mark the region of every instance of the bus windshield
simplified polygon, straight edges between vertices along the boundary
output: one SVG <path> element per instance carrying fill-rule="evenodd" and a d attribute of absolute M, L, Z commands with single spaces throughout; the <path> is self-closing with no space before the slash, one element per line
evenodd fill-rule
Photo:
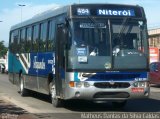
<path fill-rule="evenodd" d="M 146 36 L 146 30 L 145 32 L 144 22 L 142 21 L 128 19 L 124 19 L 113 20 L 107 19 L 103 20 L 95 19 L 97 20 L 92 19 L 82 20 L 74 20 L 73 25 L 74 29 L 73 27 L 72 44 L 69 53 L 68 64 L 69 68 L 74 69 L 105 70 L 116 69 L 114 70 L 123 69 L 146 68 L 147 60 L 144 63 L 144 53 L 148 50 L 144 46 L 144 44 L 147 44 L 145 40 Z M 137 60 L 138 61 L 143 61 L 139 66 L 139 63 L 136 67 L 136 65 L 132 63 Z M 129 57 L 133 57 L 134 61 L 127 61 Z"/>
<path fill-rule="evenodd" d="M 107 28 L 108 27 L 105 22 L 101 22 L 101 21 L 95 23 L 82 21 L 80 22 L 75 22 L 74 25 L 74 40 L 73 44 L 78 48 L 85 47 L 87 48 L 87 55 L 92 56 L 109 56 L 110 54 L 110 46 Z M 79 55 L 78 53 L 77 55 Z"/>
<path fill-rule="evenodd" d="M 138 50 L 142 51 L 142 48 L 144 48 L 144 41 L 143 37 L 145 36 L 142 36 L 147 34 L 143 34 L 141 33 L 143 30 L 143 21 L 138 21 L 128 20 L 124 19 L 124 20 L 120 22 L 120 20 L 115 20 L 111 21 L 112 35 L 112 44 L 113 52 L 114 54 L 112 55 L 117 55 L 115 51 L 117 47 L 118 49 L 119 47 L 119 51 L 122 50 Z"/>

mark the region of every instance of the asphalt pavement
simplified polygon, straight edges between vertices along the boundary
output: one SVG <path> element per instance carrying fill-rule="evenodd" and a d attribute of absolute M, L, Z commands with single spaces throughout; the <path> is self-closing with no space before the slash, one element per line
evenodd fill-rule
<path fill-rule="evenodd" d="M 64 106 L 66 107 L 58 108 L 54 108 L 47 99 L 44 95 L 42 95 L 35 93 L 31 94 L 31 96 L 26 97 L 22 97 L 19 95 L 17 87 L 9 82 L 8 79 L 8 75 L 3 74 L 1 75 L 0 73 L 0 119 L 52 119 L 91 119 L 91 117 L 89 116 L 94 116 L 94 114 L 96 114 L 102 116 L 101 114 L 104 113 L 104 114 L 109 113 L 114 114 L 121 113 L 128 114 L 128 116 L 132 116 L 134 114 L 147 112 L 144 114 L 153 113 L 158 113 L 158 117 L 160 117 L 160 106 L 159 108 L 160 102 L 160 85 L 151 85 L 151 94 L 149 99 L 135 100 L 128 101 L 127 105 L 126 106 L 123 110 L 119 110 L 115 109 L 110 105 L 112 104 L 100 104 L 88 102 L 84 102 L 78 101 L 78 103 L 73 101 L 69 102 Z M 109 119 L 111 119 L 105 116 L 104 116 L 105 118 Z M 92 115 L 88 115 L 88 114 L 92 114 Z M 135 117 L 136 119 L 139 117 Z"/>
<path fill-rule="evenodd" d="M 25 110 L 17 106 L 1 97 L 0 98 L 0 119 L 37 119 L 35 116 L 29 113 Z"/>

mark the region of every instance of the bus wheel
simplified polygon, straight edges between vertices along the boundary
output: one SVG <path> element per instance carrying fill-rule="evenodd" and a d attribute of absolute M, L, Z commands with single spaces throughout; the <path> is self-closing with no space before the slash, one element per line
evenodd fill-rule
<path fill-rule="evenodd" d="M 113 107 L 116 108 L 124 108 L 127 103 L 126 99 L 125 101 L 122 101 L 112 102 Z"/>
<path fill-rule="evenodd" d="M 27 91 L 26 90 L 24 87 L 24 80 L 22 76 L 20 76 L 20 85 L 19 83 L 20 91 L 20 95 L 22 96 L 26 96 Z"/>
<path fill-rule="evenodd" d="M 61 107 L 62 105 L 62 100 L 56 96 L 56 91 L 54 83 L 51 89 L 51 95 L 52 103 L 54 107 Z"/>

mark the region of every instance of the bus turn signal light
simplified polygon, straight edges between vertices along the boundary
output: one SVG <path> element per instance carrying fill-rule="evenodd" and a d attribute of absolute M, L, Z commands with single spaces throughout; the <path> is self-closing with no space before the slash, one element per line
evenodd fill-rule
<path fill-rule="evenodd" d="M 74 81 L 70 81 L 69 84 L 70 87 L 75 87 L 75 85 Z"/>

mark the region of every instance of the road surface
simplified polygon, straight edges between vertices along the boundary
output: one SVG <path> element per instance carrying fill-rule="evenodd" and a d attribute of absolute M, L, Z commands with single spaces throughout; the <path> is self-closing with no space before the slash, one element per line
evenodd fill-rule
<path fill-rule="evenodd" d="M 31 93 L 31 95 L 22 98 L 18 92 L 18 87 L 17 87 L 9 82 L 7 74 L 0 74 L 0 99 L 2 99 L 9 102 L 14 104 L 22 109 L 21 112 L 19 109 L 19 112 L 23 113 L 26 112 L 33 114 L 36 118 L 47 119 L 54 118 L 56 119 L 61 118 L 68 119 L 73 118 L 71 119 L 79 118 L 93 118 L 91 117 L 96 115 L 89 115 L 89 113 L 95 114 L 108 113 L 117 113 L 115 114 L 122 113 L 128 113 L 132 112 L 133 114 L 141 112 L 147 112 L 151 113 L 160 112 L 160 86 L 153 85 L 151 88 L 151 94 L 149 99 L 131 100 L 129 101 L 124 109 L 114 109 L 110 103 L 96 103 L 84 101 L 70 101 L 65 104 L 64 107 L 58 108 L 53 107 L 50 101 L 48 96 L 37 93 Z M 84 114 L 88 114 L 87 117 L 85 117 L 86 115 Z M 99 115 L 100 117 L 103 115 Z M 108 118 L 108 116 L 106 117 L 104 118 Z"/>

